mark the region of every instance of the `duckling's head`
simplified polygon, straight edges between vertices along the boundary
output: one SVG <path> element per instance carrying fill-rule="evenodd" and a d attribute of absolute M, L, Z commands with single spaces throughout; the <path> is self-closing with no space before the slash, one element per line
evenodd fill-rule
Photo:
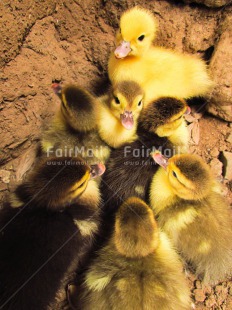
<path fill-rule="evenodd" d="M 62 209 L 73 202 L 78 201 L 78 197 L 82 195 L 86 188 L 89 180 L 92 178 L 102 174 L 105 170 L 105 166 L 101 164 L 88 166 L 81 157 L 77 157 L 73 158 L 69 157 L 63 157 L 59 158 L 47 158 L 40 161 L 28 180 L 17 188 L 15 193 L 17 198 L 22 202 L 53 210 Z"/>
<path fill-rule="evenodd" d="M 72 128 L 79 131 L 84 132 L 94 129 L 96 127 L 96 123 L 97 103 L 94 97 L 86 90 L 79 86 L 73 85 L 69 85 L 62 87 L 58 84 L 53 84 L 53 88 L 54 92 L 58 95 L 61 100 L 61 112 L 67 124 Z"/>
<path fill-rule="evenodd" d="M 140 86 L 136 82 L 132 81 L 124 81 L 117 83 L 112 87 L 109 98 L 109 105 L 111 113 L 117 118 L 126 129 L 130 130 L 134 128 L 134 125 L 138 118 L 143 107 L 143 103 L 144 93 Z"/>
<path fill-rule="evenodd" d="M 160 97 L 160 98 L 149 104 L 142 112 L 139 119 L 139 124 L 146 130 L 157 134 L 160 136 L 168 136 L 172 134 L 184 121 L 183 116 L 189 113 L 190 109 L 184 100 L 171 97 Z"/>
<path fill-rule="evenodd" d="M 146 256 L 155 250 L 158 245 L 158 232 L 157 225 L 155 221 L 154 216 L 152 211 L 147 204 L 140 199 L 135 197 L 131 197 L 122 204 L 117 212 L 116 217 L 115 225 L 114 238 L 115 245 L 119 253 L 127 257 L 142 257 Z"/>
<path fill-rule="evenodd" d="M 155 35 L 157 24 L 155 19 L 151 12 L 145 9 L 137 7 L 130 9 L 123 13 L 120 20 L 120 27 L 116 35 L 116 41 L 117 47 L 114 53 L 116 58 L 122 59 L 128 56 L 141 56 L 145 52 L 146 52 L 151 45 Z"/>
<path fill-rule="evenodd" d="M 209 168 L 207 164 L 198 156 L 194 154 L 180 154 L 176 155 L 169 159 L 165 158 L 163 155 L 158 152 L 154 152 L 152 156 L 155 161 L 166 170 L 168 181 L 170 186 L 174 193 L 181 198 L 187 200 L 198 200 L 202 199 L 207 196 L 210 191 L 212 187 L 213 182 L 213 178 Z"/>

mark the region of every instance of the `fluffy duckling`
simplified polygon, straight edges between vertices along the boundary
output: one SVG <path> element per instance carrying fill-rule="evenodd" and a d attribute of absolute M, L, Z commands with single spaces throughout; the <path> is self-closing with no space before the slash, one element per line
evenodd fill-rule
<path fill-rule="evenodd" d="M 101 189 L 105 203 L 104 208 L 107 216 L 118 208 L 124 200 L 132 196 L 136 196 L 147 201 L 147 197 L 151 180 L 158 168 L 158 166 L 153 160 L 150 155 L 151 152 L 158 149 L 168 157 L 187 149 L 187 130 L 183 116 L 188 109 L 184 101 L 168 97 L 156 100 L 142 111 L 139 120 L 137 133 L 138 139 L 132 143 L 128 143 L 117 149 L 111 151 L 111 154 L 106 164 L 107 170 L 102 179 Z"/>
<path fill-rule="evenodd" d="M 114 84 L 126 79 L 131 79 L 139 83 L 145 92 L 145 105 L 157 98 L 163 96 L 167 96 L 183 98 L 189 98 L 197 96 L 203 96 L 207 94 L 211 88 L 213 84 L 207 72 L 207 67 L 203 60 L 192 55 L 178 53 L 171 50 L 156 46 L 152 46 L 152 42 L 154 38 L 157 27 L 157 23 L 152 13 L 145 9 L 136 6 L 123 13 L 120 20 L 120 28 L 116 35 L 116 43 L 117 47 L 110 57 L 108 65 L 108 72 L 110 80 Z"/>
<path fill-rule="evenodd" d="M 190 293 L 182 271 L 182 265 L 178 255 L 175 251 L 166 235 L 158 230 L 152 210 L 141 200 L 135 197 L 131 197 L 123 203 L 117 212 L 114 232 L 108 243 L 98 252 L 98 256 L 94 259 L 90 267 L 85 274 L 85 280 L 83 285 L 79 292 L 80 300 L 78 309 L 88 310 L 92 309 L 106 310 L 110 309 L 115 310 L 123 309 L 132 310 L 151 309 L 168 310 L 172 310 L 190 309 Z"/>
<path fill-rule="evenodd" d="M 115 148 L 119 147 L 125 143 L 134 141 L 136 139 L 137 121 L 143 106 L 144 93 L 140 86 L 136 83 L 128 80 L 129 81 L 121 81 L 117 83 L 112 87 L 107 95 L 101 98 L 101 105 L 99 114 L 98 125 L 99 134 L 102 139 L 110 146 Z"/>
<path fill-rule="evenodd" d="M 86 257 L 92 246 L 94 236 L 97 232 L 99 223 L 100 194 L 95 182 L 95 191 L 90 179 L 104 173 L 105 166 L 101 164 L 89 166 L 79 157 L 73 158 L 60 158 L 42 159 L 29 179 L 19 186 L 16 190 L 12 202 L 5 206 L 0 213 L 0 280 L 0 308 L 21 310 L 30 309 L 40 310 L 47 309 L 64 309 L 61 305 L 65 304 L 66 292 L 66 286 L 75 276 L 75 272 Z"/>
<path fill-rule="evenodd" d="M 53 88 L 55 92 L 61 100 L 61 105 L 59 110 L 49 127 L 43 134 L 41 144 L 43 152 L 50 156 L 74 156 L 81 155 L 90 164 L 98 163 L 100 161 L 104 163 L 110 154 L 110 150 L 106 143 L 102 141 L 97 131 L 97 123 L 100 104 L 98 100 L 82 87 L 74 85 L 67 85 L 66 87 L 62 87 L 58 84 L 54 84 Z"/>
<path fill-rule="evenodd" d="M 232 247 L 231 243 L 232 235 L 232 221 L 231 212 L 225 200 L 222 196 L 208 166 L 197 155 L 187 154 L 176 155 L 168 160 L 158 152 L 153 154 L 154 160 L 162 166 L 153 178 L 150 193 L 150 202 L 162 230 L 166 232 L 172 240 L 174 244 L 186 261 L 191 263 L 196 270 L 196 274 L 202 278 L 205 283 L 213 284 L 231 274 L 232 266 Z"/>
<path fill-rule="evenodd" d="M 177 148 L 179 153 L 186 153 L 188 150 L 189 141 L 190 139 L 188 130 L 184 119 L 184 115 L 189 114 L 191 110 L 184 100 L 171 97 L 161 97 L 156 100 L 147 107 L 145 112 L 141 114 L 139 121 L 142 127 L 146 130 L 151 131 L 155 133 L 160 137 L 167 137 L 170 142 Z"/>

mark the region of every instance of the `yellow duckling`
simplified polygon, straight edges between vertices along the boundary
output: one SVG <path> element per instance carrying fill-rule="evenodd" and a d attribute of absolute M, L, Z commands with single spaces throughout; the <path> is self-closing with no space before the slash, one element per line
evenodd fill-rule
<path fill-rule="evenodd" d="M 125 143 L 134 141 L 136 139 L 137 121 L 141 111 L 143 107 L 143 103 L 144 93 L 140 86 L 136 82 L 130 81 L 121 81 L 114 85 L 108 94 L 100 98 L 101 103 L 100 108 L 98 122 L 98 129 L 100 137 L 110 146 L 115 148 L 119 147 Z"/>
<path fill-rule="evenodd" d="M 89 190 L 90 179 L 102 174 L 106 168 L 101 164 L 89 166 L 79 157 L 72 158 L 67 157 L 43 159 L 37 165 L 27 181 L 17 187 L 14 194 L 14 199 L 0 210 L 0 276 L 1 280 L 0 301 L 0 308 L 21 310 L 30 309 L 64 309 L 67 284 L 75 278 L 76 272 L 85 261 L 93 246 L 94 238 L 98 230 L 100 219 L 100 194 Z"/>
<path fill-rule="evenodd" d="M 197 96 L 203 96 L 207 94 L 211 88 L 213 84 L 207 72 L 207 67 L 203 60 L 192 55 L 183 54 L 161 47 L 151 45 L 154 38 L 157 27 L 157 23 L 152 13 L 147 10 L 136 6 L 123 13 L 120 20 L 120 28 L 116 35 L 116 43 L 117 47 L 110 57 L 108 65 L 108 71 L 109 77 L 112 83 L 117 83 L 123 80 L 130 79 L 138 82 L 145 92 L 145 104 L 148 104 L 150 101 L 162 96 L 169 96 L 181 98 L 189 98 Z"/>
<path fill-rule="evenodd" d="M 75 85 L 69 85 L 62 87 L 58 84 L 54 84 L 53 87 L 55 92 L 61 100 L 60 108 L 54 118 L 48 129 L 43 133 L 41 143 L 43 152 L 47 154 L 47 156 L 75 156 L 80 155 L 91 164 L 97 163 L 100 161 L 105 162 L 110 153 L 110 149 L 100 137 L 97 131 L 97 125 L 98 115 L 100 108 L 100 102 L 91 94 L 86 90 L 79 86 Z"/>
<path fill-rule="evenodd" d="M 202 278 L 205 283 L 213 284 L 220 280 L 224 280 L 227 275 L 231 274 L 232 268 L 232 247 L 231 243 L 232 235 L 232 221 L 231 212 L 224 198 L 220 192 L 219 187 L 214 179 L 208 166 L 198 155 L 188 154 L 176 155 L 168 160 L 158 152 L 154 152 L 153 155 L 155 162 L 162 166 L 158 171 L 153 178 L 150 190 L 150 202 L 156 216 L 160 227 L 172 240 L 175 246 L 187 262 L 190 262 L 196 270 L 196 274 Z"/>
<path fill-rule="evenodd" d="M 131 197 L 124 202 L 120 207 L 116 215 L 116 220 L 113 234 L 109 241 L 98 253 L 85 275 L 85 281 L 82 287 L 79 291 L 79 300 L 80 308 L 84 310 L 91 309 L 102 310 L 106 310 L 110 309 L 117 310 L 125 309 L 130 310 L 153 309 L 166 310 L 179 310 L 190 309 L 190 293 L 182 271 L 182 265 L 178 255 L 173 248 L 165 233 L 161 232 L 157 227 L 152 210 L 140 199 L 135 197 Z"/>

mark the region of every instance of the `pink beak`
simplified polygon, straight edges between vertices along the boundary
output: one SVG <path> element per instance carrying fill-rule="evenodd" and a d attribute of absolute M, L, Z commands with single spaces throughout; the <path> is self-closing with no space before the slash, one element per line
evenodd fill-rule
<path fill-rule="evenodd" d="M 120 114 L 121 124 L 128 130 L 129 130 L 133 129 L 134 123 L 133 115 L 131 111 L 126 111 L 122 114 Z"/>
<path fill-rule="evenodd" d="M 115 49 L 114 53 L 116 58 L 118 59 L 122 59 L 126 57 L 130 52 L 131 51 L 130 42 L 126 41 L 122 41 L 119 46 Z"/>
<path fill-rule="evenodd" d="M 191 113 L 191 109 L 188 105 L 184 114 L 187 115 L 189 115 Z"/>
<path fill-rule="evenodd" d="M 91 178 L 94 178 L 101 175 L 105 172 L 106 169 L 104 164 L 99 163 L 99 164 L 92 165 L 90 166 L 91 170 Z"/>
<path fill-rule="evenodd" d="M 151 154 L 152 157 L 155 162 L 166 170 L 166 169 L 168 165 L 168 158 L 167 158 L 160 153 L 159 151 L 156 151 L 152 153 Z"/>
<path fill-rule="evenodd" d="M 53 83 L 52 86 L 52 88 L 55 94 L 59 96 L 61 95 L 61 92 L 62 88 L 60 84 L 58 83 Z"/>

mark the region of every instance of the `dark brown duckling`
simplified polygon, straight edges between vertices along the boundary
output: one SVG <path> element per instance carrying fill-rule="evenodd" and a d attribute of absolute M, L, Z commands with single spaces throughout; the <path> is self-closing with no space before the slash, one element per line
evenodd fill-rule
<path fill-rule="evenodd" d="M 75 273 L 82 264 L 92 247 L 94 238 L 98 230 L 99 222 L 100 196 L 99 191 L 92 189 L 91 178 L 100 175 L 104 172 L 105 167 L 101 164 L 90 167 L 80 157 L 72 158 L 60 158 L 42 159 L 38 164 L 28 180 L 16 188 L 13 199 L 0 211 L 0 292 L 0 308 L 11 310 L 29 310 L 62 309 L 66 297 L 65 290 L 68 283 L 75 277 Z"/>
<path fill-rule="evenodd" d="M 89 92 L 83 88 L 77 85 L 69 85 L 62 87 L 58 84 L 54 84 L 53 88 L 55 92 L 61 100 L 60 108 L 55 116 L 48 129 L 43 132 L 41 141 L 42 151 L 48 156 L 74 156 L 81 155 L 90 164 L 94 164 L 100 162 L 105 162 L 110 153 L 110 149 L 106 143 L 99 137 L 97 126 L 100 110 L 100 102 Z"/>

